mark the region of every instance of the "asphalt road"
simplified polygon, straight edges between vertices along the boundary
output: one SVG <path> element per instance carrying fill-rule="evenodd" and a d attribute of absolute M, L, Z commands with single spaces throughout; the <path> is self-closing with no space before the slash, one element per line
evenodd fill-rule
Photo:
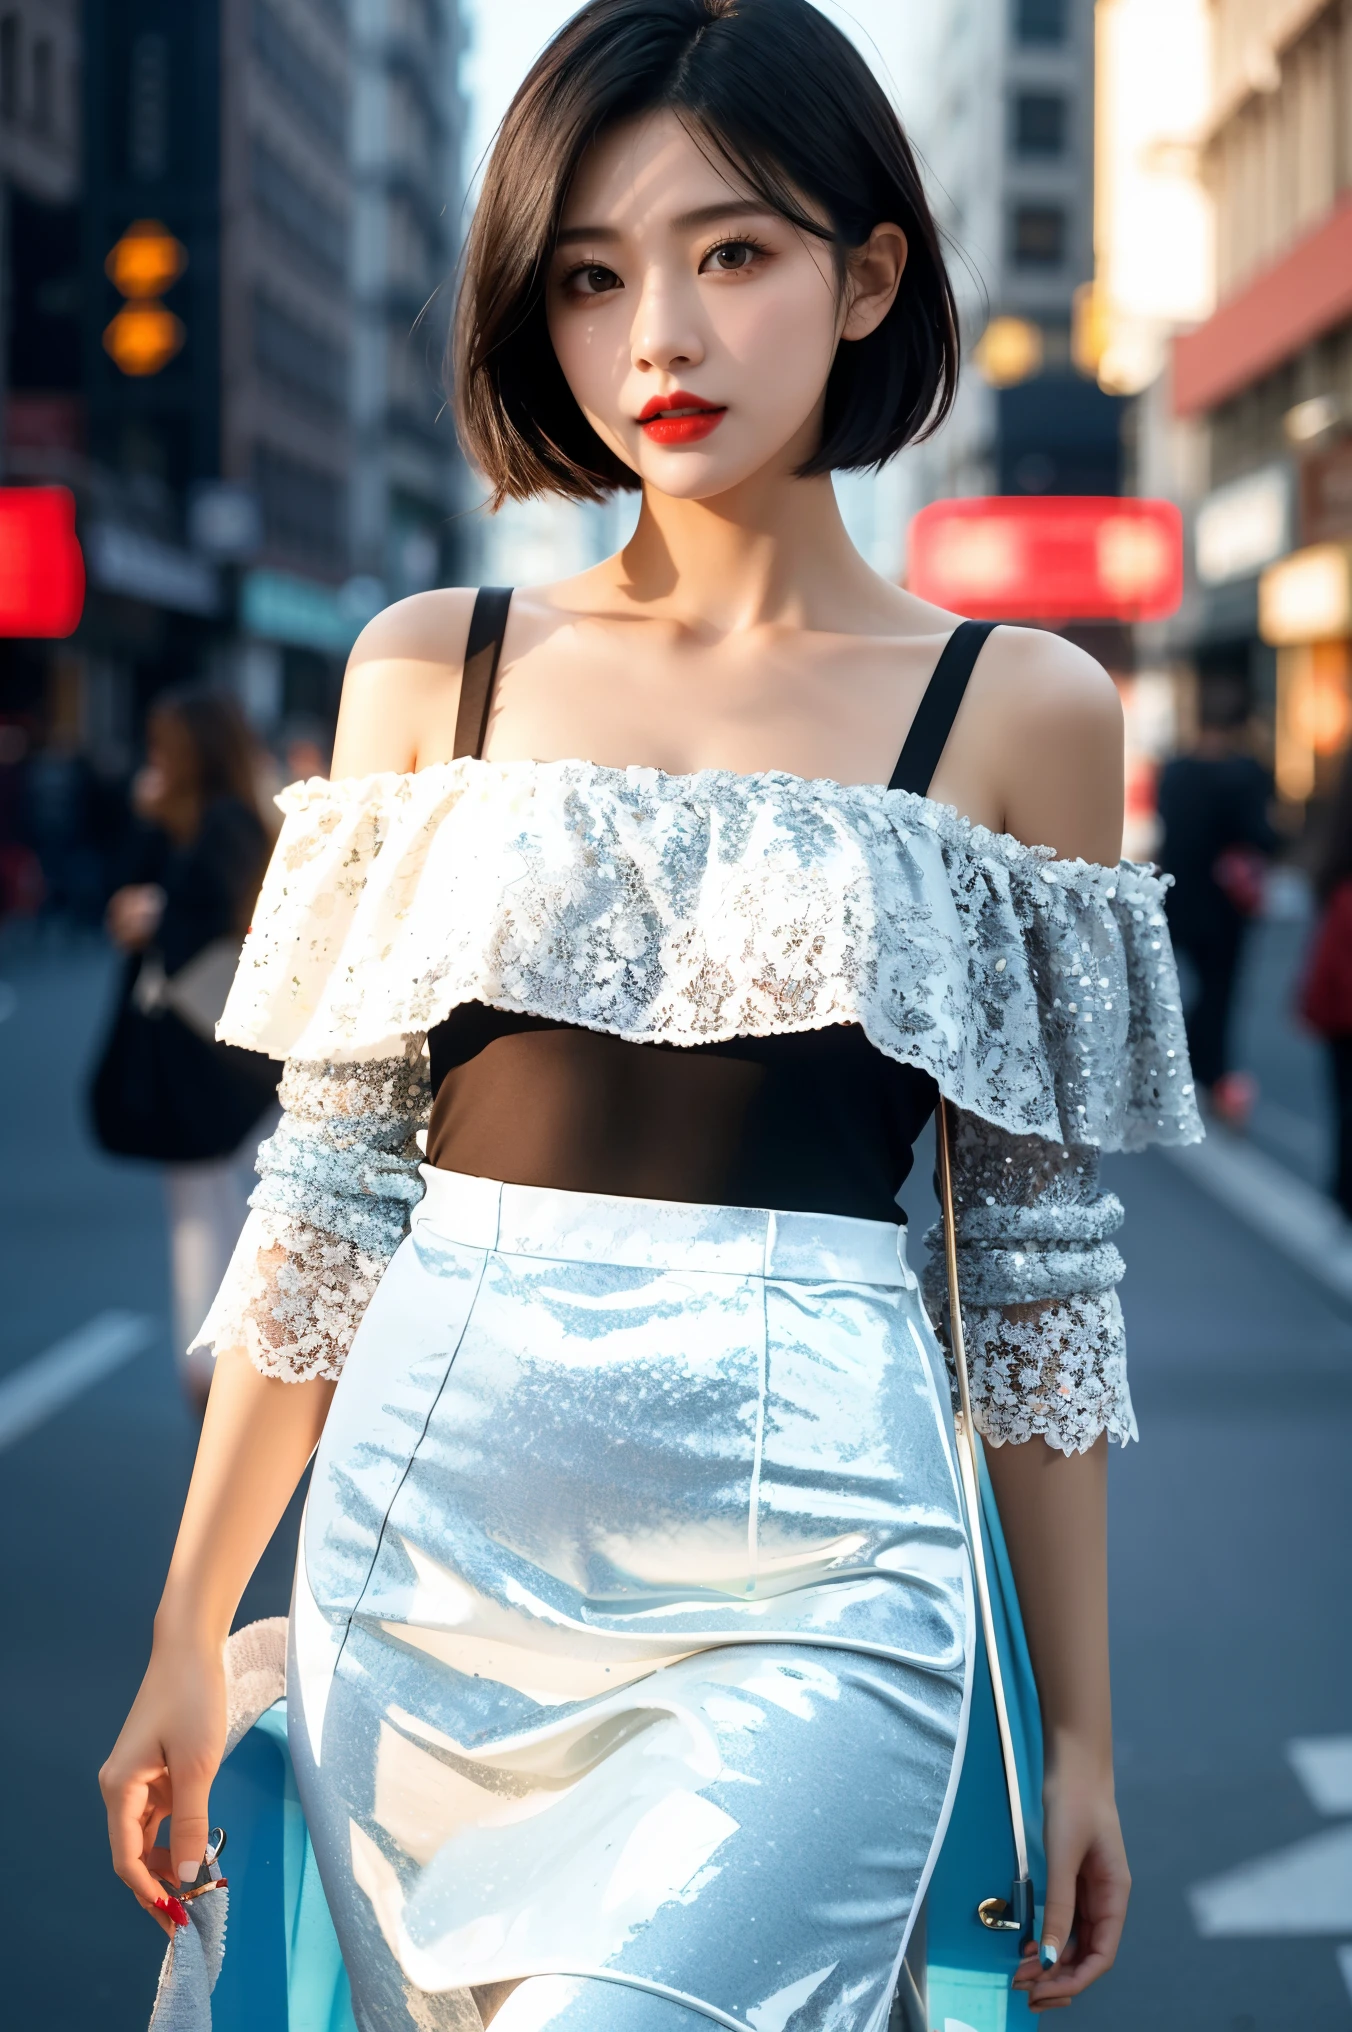
<path fill-rule="evenodd" d="M 1110 1162 L 1128 1212 L 1126 1306 L 1142 1445 L 1113 1460 L 1113 1614 L 1119 1785 L 1136 1886 L 1127 1941 L 1116 1972 L 1072 2014 L 1084 2032 L 1352 2032 L 1352 1630 L 1346 1579 L 1352 1427 L 1352 1316 L 1159 1154 Z M 95 1772 L 135 1688 L 191 1458 L 194 1431 L 178 1400 L 167 1339 L 167 1272 L 158 1181 L 148 1170 L 95 1156 L 81 1124 L 80 1090 L 109 986 L 108 960 L 94 945 L 38 950 L 9 943 L 0 959 L 0 1385 L 80 1328 L 120 1313 L 148 1322 L 145 1344 L 0 1453 L 0 1735 L 5 1773 L 0 1795 L 0 2022 L 50 2032 L 143 2032 L 162 1944 L 107 1871 Z M 1265 1147 L 1316 1177 L 1322 1137 L 1317 1059 L 1284 1028 L 1285 979 L 1300 938 L 1281 925 L 1265 927 L 1251 972 L 1245 1036 L 1272 1070 Z M 244 1619 L 285 1609 L 294 1509 L 245 1601 Z M 1288 1746 L 1311 1738 L 1324 1748 L 1324 1787 L 1299 1776 Z"/>

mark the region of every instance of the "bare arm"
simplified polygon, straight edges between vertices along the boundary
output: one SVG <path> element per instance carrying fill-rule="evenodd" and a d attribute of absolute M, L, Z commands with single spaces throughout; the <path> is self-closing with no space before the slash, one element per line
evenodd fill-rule
<path fill-rule="evenodd" d="M 208 1792 L 223 1750 L 226 1724 L 223 1646 L 244 1589 L 320 1437 L 334 1385 L 325 1381 L 287 1382 L 261 1375 L 239 1350 L 224 1353 L 218 1361 L 187 1501 L 155 1626 L 151 1660 L 131 1711 L 99 1778 L 108 1809 L 114 1867 L 141 1903 L 171 1935 L 174 1926 L 158 1876 L 194 1878 L 208 1835 Z M 161 1819 L 173 1813 L 169 1851 L 153 1846 Z"/>
<path fill-rule="evenodd" d="M 195 1877 L 207 1837 L 208 1793 L 223 1751 L 226 1727 L 223 1646 L 243 1591 L 320 1437 L 345 1345 L 329 1346 L 336 1319 L 350 1332 L 395 1245 L 417 1190 L 414 1133 L 422 1066 L 413 1039 L 406 1058 L 346 1068 L 289 1064 L 282 1083 L 283 1127 L 260 1152 L 260 1182 L 249 1224 L 211 1316 L 218 1359 L 187 1503 L 155 1627 L 151 1660 L 134 1705 L 101 1774 L 115 1870 L 169 1934 L 177 1917 L 157 1878 Z M 459 666 L 435 662 L 435 652 L 449 629 L 459 658 L 472 596 L 440 593 L 409 601 L 371 623 L 354 652 L 344 692 L 335 774 L 411 768 L 427 697 L 453 695 Z M 322 1271 L 325 1300 L 319 1322 L 298 1317 L 316 1263 Z M 170 1849 L 154 1846 L 160 1821 L 172 1814 Z M 287 1271 L 281 1303 L 270 1285 Z"/>
<path fill-rule="evenodd" d="M 1107 1439 L 1103 1435 L 1086 1454 L 1066 1454 L 1039 1438 L 985 1450 L 1019 1592 L 1042 1710 L 1046 1759 L 1044 1803 L 1048 1873 L 1042 1947 L 1055 1947 L 1058 1959 L 1049 1971 L 1028 1958 L 1015 1979 L 1037 2006 L 1062 2006 L 1112 1965 L 1131 1887 L 1114 1800 L 1107 1611 L 1106 1500 Z M 1007 686 L 998 743 L 1004 758 L 999 787 L 1006 828 L 1028 843 L 1051 845 L 1059 854 L 1114 865 L 1120 855 L 1123 807 L 1122 717 L 1114 686 L 1093 661 L 1058 639 L 1010 629 L 995 638 L 1005 657 L 995 673 Z"/>
<path fill-rule="evenodd" d="M 472 590 L 457 588 L 421 593 L 401 601 L 374 617 L 354 645 L 346 672 L 335 739 L 332 774 L 336 778 L 385 771 L 408 772 L 423 765 L 429 739 L 437 752 L 437 734 L 454 728 L 463 656 L 475 596 Z"/>

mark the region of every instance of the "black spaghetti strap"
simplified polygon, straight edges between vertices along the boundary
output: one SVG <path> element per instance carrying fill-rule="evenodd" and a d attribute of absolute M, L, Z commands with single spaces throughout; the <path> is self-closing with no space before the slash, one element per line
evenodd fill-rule
<path fill-rule="evenodd" d="M 978 655 L 996 622 L 962 621 L 948 638 L 918 707 L 887 788 L 891 790 L 907 790 L 923 796 L 927 794 L 963 698 Z"/>
<path fill-rule="evenodd" d="M 509 587 L 481 587 L 476 595 L 466 645 L 457 715 L 454 751 L 455 758 L 481 755 L 513 589 Z"/>

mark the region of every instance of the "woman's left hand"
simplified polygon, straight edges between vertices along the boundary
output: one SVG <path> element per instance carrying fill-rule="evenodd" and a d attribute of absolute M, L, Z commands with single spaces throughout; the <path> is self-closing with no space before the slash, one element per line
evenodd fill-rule
<path fill-rule="evenodd" d="M 1072 1750 L 1062 1750 L 1048 1774 L 1044 1789 L 1044 1831 L 1048 1877 L 1041 1946 L 1044 1955 L 1054 1951 L 1055 1961 L 1044 1967 L 1035 1949 L 1024 1957 L 1013 1980 L 1013 1988 L 1026 1992 L 1033 2012 L 1064 2007 L 1113 1965 L 1123 1929 L 1131 1881 L 1111 1782 Z"/>

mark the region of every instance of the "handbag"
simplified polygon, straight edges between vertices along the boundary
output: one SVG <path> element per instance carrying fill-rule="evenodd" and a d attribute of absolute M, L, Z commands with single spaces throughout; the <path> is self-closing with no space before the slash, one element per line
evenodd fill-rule
<path fill-rule="evenodd" d="M 960 1397 L 954 1420 L 956 1450 L 979 1612 L 965 1755 L 944 1838 L 926 1893 L 921 1946 L 904 1971 L 892 2019 L 894 2028 L 938 2027 L 947 2032 L 1004 2032 L 1009 2024 L 1032 2018 L 1025 1995 L 1008 1987 L 1026 1941 L 1036 1936 L 1042 1913 L 1034 1882 L 1046 1883 L 1041 1821 L 1042 1735 L 1036 1687 L 998 1509 L 972 1414 L 959 1286 L 948 1108 L 941 1095 L 936 1116 L 936 1157 L 949 1309 L 949 1336 Z"/>
<path fill-rule="evenodd" d="M 160 953 L 153 948 L 127 962 L 117 1007 L 90 1084 L 89 1103 L 95 1138 L 108 1153 L 175 1163 L 206 1161 L 232 1155 L 274 1100 L 280 1069 L 267 1055 L 217 1043 L 213 1034 L 239 960 L 240 940 L 224 938 L 211 942 L 172 975 L 166 975 Z"/>

